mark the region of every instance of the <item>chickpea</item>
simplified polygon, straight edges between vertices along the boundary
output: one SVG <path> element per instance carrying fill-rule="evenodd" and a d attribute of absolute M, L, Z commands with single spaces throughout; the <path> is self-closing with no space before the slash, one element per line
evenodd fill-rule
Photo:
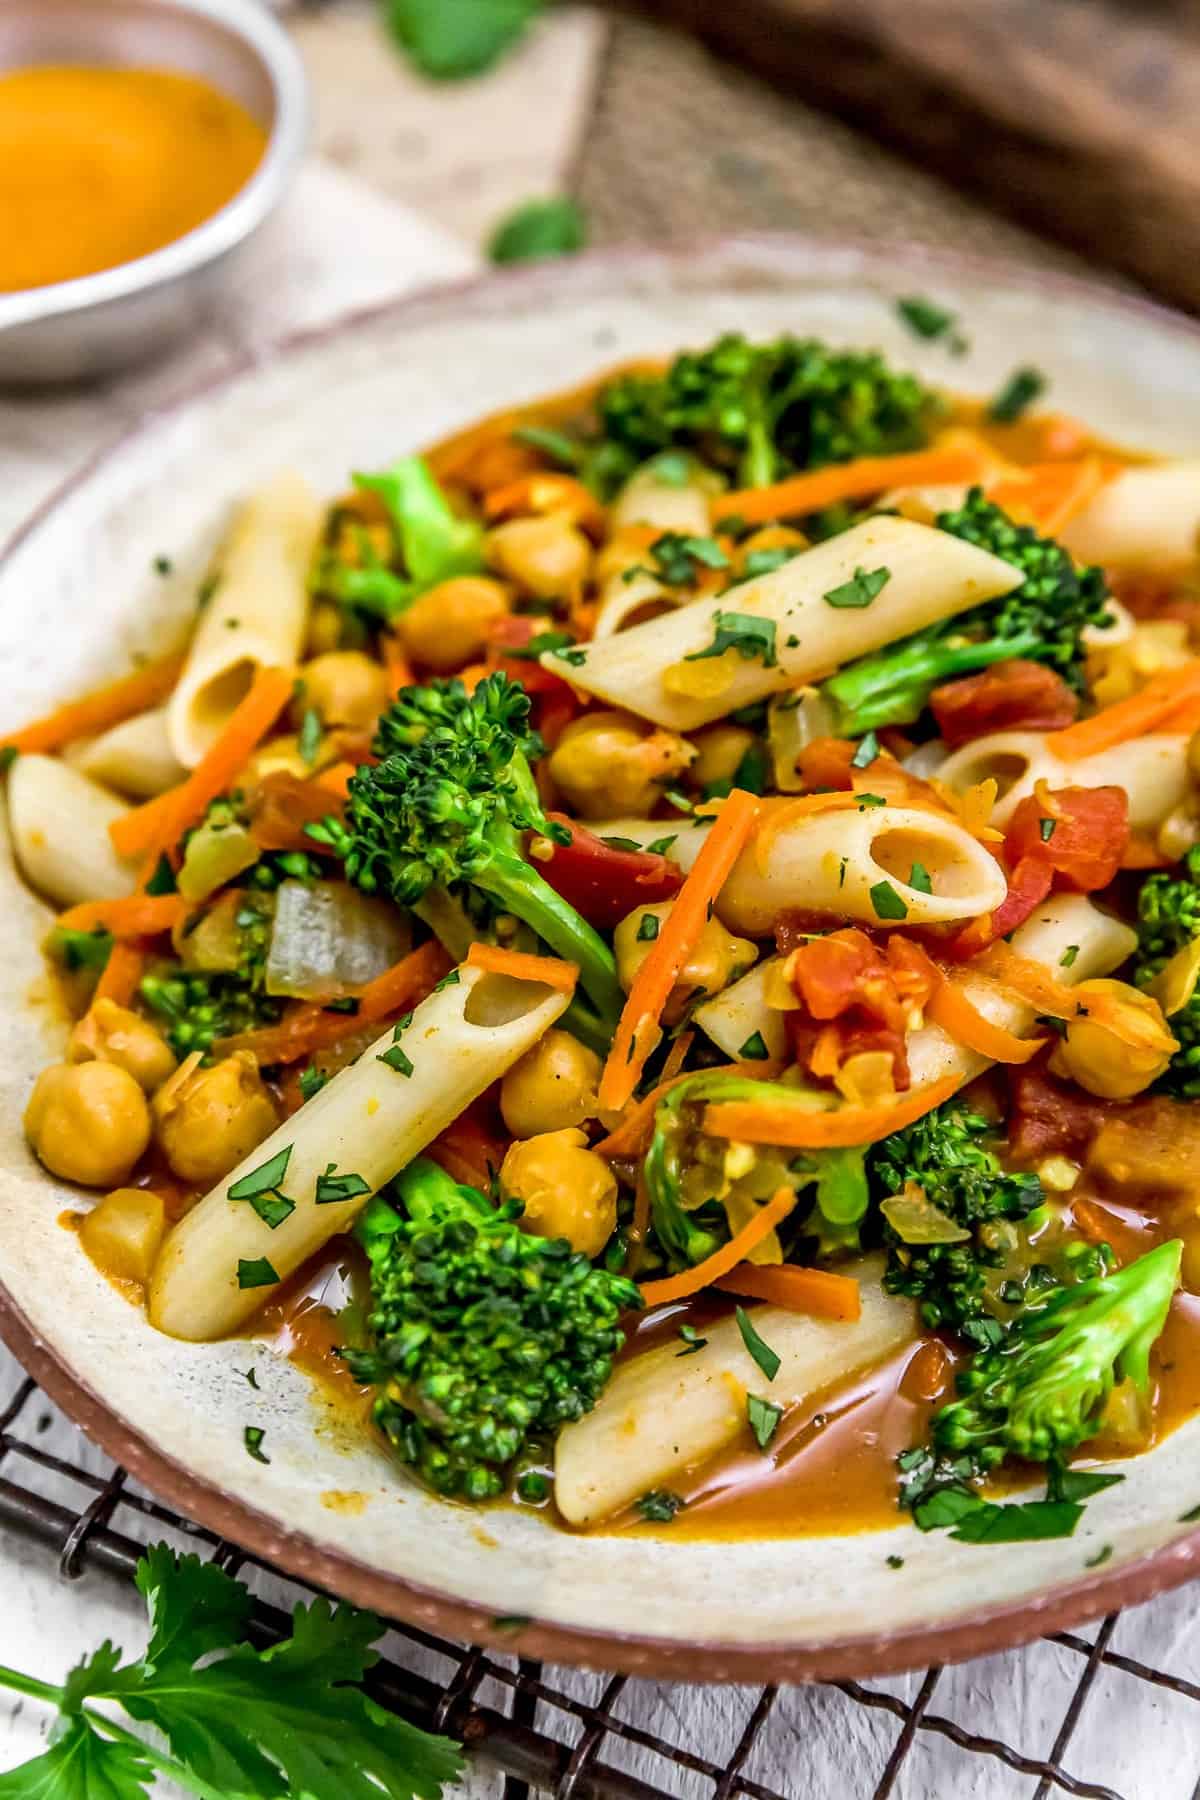
<path fill-rule="evenodd" d="M 311 606 L 306 635 L 306 647 L 310 656 L 315 658 L 338 650 L 342 641 L 344 615 L 341 607 L 334 601 L 318 600 Z"/>
<path fill-rule="evenodd" d="M 669 1026 L 679 1022 L 691 1000 L 699 995 L 714 996 L 755 963 L 758 954 L 754 944 L 729 933 L 714 915 L 707 922 L 663 1009 L 663 1022 Z M 657 934 L 657 929 L 671 913 L 671 901 L 637 907 L 617 925 L 613 941 L 619 980 L 627 993 Z M 656 920 L 656 927 L 647 928 L 644 920 Z"/>
<path fill-rule="evenodd" d="M 602 711 L 571 721 L 561 735 L 547 763 L 551 778 L 573 811 L 583 819 L 603 819 L 625 814 L 646 815 L 658 800 L 664 785 L 688 768 L 696 756 L 693 746 L 676 734 L 658 728 L 648 733 L 640 721 L 618 711 Z"/>
<path fill-rule="evenodd" d="M 303 665 L 300 672 L 304 685 L 304 694 L 293 706 L 293 717 L 298 725 L 309 705 L 316 710 L 324 726 L 344 726 L 362 729 L 372 728 L 387 702 L 388 682 L 383 667 L 359 650 L 333 650 L 314 658 Z"/>
<path fill-rule="evenodd" d="M 491 529 L 485 542 L 485 555 L 490 566 L 536 599 L 576 601 L 591 567 L 592 549 L 587 536 L 562 516 L 516 518 Z"/>
<path fill-rule="evenodd" d="M 487 645 L 490 628 L 511 611 L 508 590 L 501 582 L 485 577 L 463 576 L 441 582 L 421 595 L 397 621 L 397 632 L 407 650 L 416 661 L 438 672 L 452 671 L 481 656 Z"/>
<path fill-rule="evenodd" d="M 80 1063 L 53 1065 L 40 1073 L 25 1111 L 24 1128 L 35 1153 L 52 1174 L 84 1186 L 110 1188 L 125 1181 L 150 1141 L 150 1114 L 145 1097 L 134 1076 L 114 1062 L 91 1060 Z"/>
<path fill-rule="evenodd" d="M 155 1135 L 173 1172 L 182 1180 L 206 1187 L 220 1181 L 273 1130 L 278 1122 L 275 1106 L 259 1075 L 256 1060 L 248 1051 L 238 1051 L 207 1068 L 198 1067 L 198 1059 L 189 1058 L 153 1099 Z"/>
<path fill-rule="evenodd" d="M 525 1138 L 580 1125 L 596 1113 L 596 1092 L 602 1069 L 601 1058 L 565 1030 L 551 1029 L 505 1073 L 500 1089 L 500 1108 L 506 1126 L 514 1137 Z"/>
<path fill-rule="evenodd" d="M 152 1093 L 171 1075 L 176 1066 L 176 1058 L 164 1039 L 147 1019 L 107 998 L 100 998 L 94 1002 L 88 1013 L 75 1027 L 68 1046 L 68 1062 L 74 1064 L 96 1059 L 113 1064 L 127 1071 L 145 1092 Z"/>
<path fill-rule="evenodd" d="M 1167 1026 L 1159 1002 L 1125 982 L 1104 978 L 1081 982 L 1074 992 L 1087 1013 L 1069 1022 L 1049 1064 L 1052 1070 L 1071 1079 L 1096 1096 L 1113 1099 L 1127 1099 L 1143 1091 L 1164 1072 L 1177 1045 Z"/>
<path fill-rule="evenodd" d="M 721 722 L 695 734 L 692 740 L 697 755 L 689 771 L 690 781 L 702 790 L 721 782 L 732 781 L 746 753 L 755 743 L 755 734 L 747 728 Z"/>
<path fill-rule="evenodd" d="M 585 1134 L 579 1129 L 564 1129 L 545 1133 L 511 1145 L 499 1173 L 503 1192 L 524 1202 L 525 1210 L 520 1222 L 522 1229 L 553 1239 L 566 1238 L 574 1249 L 592 1258 L 600 1254 L 615 1228 L 617 1215 L 617 1181 L 604 1158 L 586 1147 Z"/>

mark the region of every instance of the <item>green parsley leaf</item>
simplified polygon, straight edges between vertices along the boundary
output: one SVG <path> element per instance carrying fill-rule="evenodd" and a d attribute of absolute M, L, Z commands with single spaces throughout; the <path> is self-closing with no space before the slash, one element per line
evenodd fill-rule
<path fill-rule="evenodd" d="M 529 424 L 514 428 L 510 435 L 513 441 L 535 449 L 563 469 L 576 470 L 581 466 L 584 454 L 583 447 L 565 433 L 551 427 Z"/>
<path fill-rule="evenodd" d="M 313 1098 L 330 1079 L 329 1074 L 309 1065 L 299 1075 L 298 1084 L 302 1099 L 306 1102 Z"/>
<path fill-rule="evenodd" d="M 861 793 L 854 796 L 856 808 L 859 812 L 871 809 L 886 806 L 887 802 L 885 797 L 871 793 Z"/>
<path fill-rule="evenodd" d="M 904 1566 L 904 1558 L 895 1554 L 889 1554 L 886 1559 L 886 1566 L 891 1569 L 898 1570 Z"/>
<path fill-rule="evenodd" d="M 414 1065 L 399 1043 L 399 1039 L 413 1019 L 411 1012 L 398 1021 L 393 1033 L 393 1043 L 390 1049 L 375 1058 L 405 1078 L 411 1077 L 414 1071 Z"/>
<path fill-rule="evenodd" d="M 836 609 L 861 609 L 869 606 L 891 578 L 891 569 L 881 568 L 869 572 L 857 567 L 850 581 L 824 593 L 823 597 L 827 604 Z"/>
<path fill-rule="evenodd" d="M 750 1317 L 742 1307 L 738 1306 L 735 1311 L 735 1316 L 744 1345 L 752 1359 L 769 1382 L 773 1381 L 781 1365 L 781 1360 L 777 1353 L 766 1344 L 754 1326 Z"/>
<path fill-rule="evenodd" d="M 1067 947 L 1060 959 L 1059 967 L 1070 968 L 1074 963 L 1078 955 L 1080 946 L 1076 944 L 1072 944 Z"/>
<path fill-rule="evenodd" d="M 635 940 L 641 942 L 654 941 L 659 937 L 660 921 L 658 917 L 652 913 L 646 912 L 639 922 Z"/>
<path fill-rule="evenodd" d="M 262 1451 L 262 1445 L 265 1435 L 264 1429 L 260 1427 L 246 1426 L 243 1433 L 245 1450 L 255 1460 L 269 1466 L 271 1459 Z"/>
<path fill-rule="evenodd" d="M 239 1371 L 245 1381 L 254 1389 L 258 1391 L 259 1385 L 257 1379 L 256 1368 L 252 1366 L 247 1370 L 243 1371 Z"/>
<path fill-rule="evenodd" d="M 150 1763 L 134 1746 L 102 1737 L 86 1716 L 76 1716 L 47 1751 L 0 1776 L 0 1800 L 147 1800 L 156 1774 Z"/>
<path fill-rule="evenodd" d="M 541 9 L 544 0 L 388 0 L 386 19 L 392 35 L 421 72 L 436 79 L 455 80 L 485 72 L 514 46 Z"/>
<path fill-rule="evenodd" d="M 1047 1499 L 1054 1501 L 1081 1502 L 1106 1489 L 1119 1484 L 1125 1479 L 1124 1474 L 1098 1471 L 1077 1471 L 1052 1460 L 1047 1467 Z"/>
<path fill-rule="evenodd" d="M 658 567 L 651 572 L 672 585 L 688 585 L 696 580 L 702 567 L 721 569 L 729 566 L 728 556 L 714 538 L 668 531 L 663 533 L 651 544 L 649 552 Z"/>
<path fill-rule="evenodd" d="M 0 747 L 0 774 L 5 774 L 17 759 L 19 752 L 15 746 L 10 744 Z"/>
<path fill-rule="evenodd" d="M 769 1060 L 769 1051 L 761 1031 L 754 1031 L 739 1048 L 738 1057 L 744 1060 Z"/>
<path fill-rule="evenodd" d="M 782 1408 L 774 1403 L 755 1395 L 747 1395 L 747 1419 L 759 1449 L 765 1452 L 774 1436 L 782 1417 Z"/>
<path fill-rule="evenodd" d="M 228 1200 L 249 1202 L 258 1216 L 273 1230 L 295 1210 L 295 1202 L 282 1193 L 280 1187 L 291 1156 L 292 1146 L 288 1145 L 262 1165 L 231 1185 L 227 1192 Z"/>
<path fill-rule="evenodd" d="M 160 854 L 158 861 L 146 885 L 145 892 L 156 897 L 177 892 L 177 881 L 170 861 L 165 852 Z"/>
<path fill-rule="evenodd" d="M 1113 1547 L 1110 1543 L 1100 1547 L 1096 1554 L 1089 1558 L 1085 1559 L 1085 1567 L 1090 1568 L 1101 1566 L 1109 1560 L 1113 1553 Z"/>
<path fill-rule="evenodd" d="M 1044 392 L 1047 385 L 1047 379 L 1041 372 L 1031 367 L 1018 368 L 991 401 L 988 410 L 988 415 L 995 423 L 1014 424 Z"/>
<path fill-rule="evenodd" d="M 1194 1522 L 1200 1518 L 1200 1504 L 1190 1509 L 1179 1517 L 1179 1522 Z"/>
<path fill-rule="evenodd" d="M 910 296 L 897 299 L 896 312 L 917 336 L 930 341 L 949 336 L 950 347 L 959 353 L 967 347 L 966 341 L 957 333 L 957 316 L 923 296 Z"/>
<path fill-rule="evenodd" d="M 546 652 L 561 652 L 573 646 L 576 640 L 568 633 L 554 630 L 548 630 L 535 634 L 525 645 L 506 647 L 505 656 L 513 659 L 536 661 Z"/>
<path fill-rule="evenodd" d="M 330 1162 L 317 1178 L 315 1186 L 315 1204 L 319 1205 L 343 1202 L 371 1193 L 370 1185 L 358 1173 L 335 1174 L 335 1163 Z"/>
<path fill-rule="evenodd" d="M 51 954 L 71 972 L 87 969 L 102 971 L 106 965 L 113 947 L 114 938 L 105 930 L 79 931 L 59 926 L 53 929 L 47 942 L 47 947 Z"/>
<path fill-rule="evenodd" d="M 914 862 L 911 866 L 908 881 L 908 885 L 915 890 L 931 896 L 933 892 L 932 882 L 928 872 L 920 862 Z"/>
<path fill-rule="evenodd" d="M 437 993 L 445 989 L 459 984 L 461 979 L 460 970 L 456 968 L 450 970 L 433 988 L 432 992 Z"/>
<path fill-rule="evenodd" d="M 358 1013 L 360 1006 L 360 999 L 356 996 L 347 996 L 331 1000 L 323 1004 L 322 1011 L 353 1016 Z"/>
<path fill-rule="evenodd" d="M 611 849 L 624 852 L 639 853 L 641 848 L 637 841 L 627 837 L 615 834 L 604 834 L 600 840 Z"/>
<path fill-rule="evenodd" d="M 749 614 L 719 610 L 715 613 L 713 642 L 703 650 L 689 654 L 682 660 L 691 661 L 717 657 L 733 649 L 745 660 L 759 659 L 765 668 L 777 667 L 776 640 L 776 621 Z"/>
<path fill-rule="evenodd" d="M 581 250 L 585 245 L 587 234 L 585 219 L 578 205 L 569 197 L 559 196 L 525 203 L 508 214 L 495 229 L 488 243 L 488 254 L 491 261 L 501 265 L 568 255 Z M 488 0 L 475 0 L 476 4 L 488 4 Z"/>
<path fill-rule="evenodd" d="M 171 573 L 173 565 L 169 556 L 160 553 L 153 558 L 153 568 L 156 573 L 164 577 Z"/>
<path fill-rule="evenodd" d="M 1041 1500 L 1017 1504 L 980 1503 L 961 1517 L 949 1534 L 957 1541 L 978 1544 L 1010 1543 L 1070 1537 L 1084 1512 L 1083 1505 L 1062 1501 Z"/>
<path fill-rule="evenodd" d="M 871 887 L 869 893 L 876 916 L 884 920 L 898 921 L 907 917 L 908 909 L 907 905 L 889 881 L 884 880 Z"/>
<path fill-rule="evenodd" d="M 708 1340 L 699 1334 L 695 1327 L 685 1323 L 679 1327 L 679 1335 L 685 1344 L 685 1348 L 676 1352 L 676 1357 L 685 1357 L 695 1353 L 707 1345 Z"/>
<path fill-rule="evenodd" d="M 768 574 L 794 558 L 798 553 L 798 546 L 777 546 L 757 549 L 748 553 L 744 558 L 740 580 L 747 581 Z M 795 640 L 789 640 L 789 647 L 795 647 Z"/>
<path fill-rule="evenodd" d="M 237 1281 L 239 1289 L 243 1290 L 277 1284 L 280 1278 L 269 1260 L 265 1257 L 256 1259 L 239 1259 L 237 1266 Z"/>
<path fill-rule="evenodd" d="M 985 1504 L 973 1490 L 963 1485 L 954 1484 L 937 1489 L 917 1501 L 912 1508 L 914 1523 L 922 1532 L 955 1526 L 966 1516 Z"/>
<path fill-rule="evenodd" d="M 310 707 L 305 710 L 297 739 L 297 746 L 300 757 L 310 768 L 314 766 L 320 753 L 323 737 L 321 718 L 316 709 Z"/>
<path fill-rule="evenodd" d="M 556 649 L 553 653 L 570 666 L 575 667 L 583 666 L 587 659 L 585 650 L 577 646 L 566 648 Z"/>
<path fill-rule="evenodd" d="M 1039 830 L 1041 841 L 1048 842 L 1053 836 L 1056 829 L 1057 821 L 1049 817 L 1040 817 L 1039 822 Z"/>
<path fill-rule="evenodd" d="M 677 840 L 678 834 L 673 834 L 656 840 L 646 847 L 648 853 L 666 856 Z"/>
<path fill-rule="evenodd" d="M 670 1522 L 686 1504 L 682 1497 L 668 1490 L 651 1490 L 639 1497 L 634 1503 L 636 1510 L 646 1522 Z"/>
<path fill-rule="evenodd" d="M 869 730 L 858 745 L 851 759 L 851 766 L 858 769 L 863 769 L 869 766 L 876 760 L 880 753 L 880 748 L 877 736 L 874 730 Z"/>

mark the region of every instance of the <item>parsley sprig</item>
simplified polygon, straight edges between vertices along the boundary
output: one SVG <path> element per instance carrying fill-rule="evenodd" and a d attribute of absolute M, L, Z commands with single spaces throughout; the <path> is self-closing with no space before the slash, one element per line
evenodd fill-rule
<path fill-rule="evenodd" d="M 309 1800 L 436 1800 L 463 1769 L 457 1745 L 429 1735 L 380 1707 L 358 1685 L 379 1656 L 372 1646 L 385 1629 L 376 1616 L 321 1599 L 293 1611 L 291 1637 L 260 1652 L 245 1640 L 252 1598 L 244 1585 L 195 1555 L 177 1557 L 165 1544 L 151 1547 L 138 1565 L 137 1584 L 149 1610 L 150 1638 L 142 1657 L 129 1661 L 108 1641 L 74 1667 L 60 1686 L 0 1666 L 0 1685 L 56 1706 L 60 1716 L 51 1746 L 39 1756 L 0 1776 L 0 1800 L 147 1800 L 157 1775 L 204 1800 L 277 1800 L 301 1793 Z M 130 1718 L 164 1735 L 169 1754 L 92 1705 L 96 1701 L 119 1705 Z"/>

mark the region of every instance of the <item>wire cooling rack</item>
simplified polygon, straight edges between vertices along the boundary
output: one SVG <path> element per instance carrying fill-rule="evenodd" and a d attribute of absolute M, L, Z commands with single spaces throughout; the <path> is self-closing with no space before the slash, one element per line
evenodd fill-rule
<path fill-rule="evenodd" d="M 851 1681 L 814 1687 L 705 1690 L 701 1705 L 683 1705 L 687 1690 L 635 1679 L 583 1674 L 440 1639 L 413 1627 L 395 1627 L 370 1684 L 374 1697 L 415 1723 L 454 1735 L 502 1778 L 503 1800 L 526 1800 L 531 1789 L 564 1800 L 740 1800 L 896 1800 L 983 1794 L 1038 1800 L 1059 1792 L 1101 1800 L 1200 1800 L 1200 1683 L 1123 1652 L 1113 1641 L 1124 1615 L 1113 1615 L 1088 1634 L 1061 1633 L 1011 1657 L 867 1686 Z M 210 1554 L 258 1588 L 264 1575 L 287 1606 L 311 1593 L 160 1504 L 63 1421 L 32 1379 L 16 1378 L 0 1416 L 0 1522 L 56 1554 L 60 1578 L 70 1581 L 93 1569 L 130 1581 L 144 1544 L 160 1538 Z M 1021 1743 L 986 1734 L 988 1691 L 1016 1677 L 1048 1702 L 1027 1715 Z M 813 1785 L 812 1750 L 832 1735 L 850 1748 L 836 1779 Z M 252 1626 L 262 1644 L 283 1635 L 286 1613 L 260 1599 Z M 1154 1742 L 1172 1739 L 1170 1781 L 1153 1771 L 1145 1783 L 1152 1720 Z M 1138 1780 L 1124 1781 L 1132 1766 L 1108 1742 L 1144 1731 Z M 1114 1680 L 1136 1684 L 1119 1702 L 1109 1689 Z M 1193 1769 L 1180 1768 L 1179 1745 L 1193 1747 Z M 1104 1748 L 1100 1757 L 1083 1755 L 1089 1732 Z M 968 1710 L 975 1730 L 952 1715 Z"/>

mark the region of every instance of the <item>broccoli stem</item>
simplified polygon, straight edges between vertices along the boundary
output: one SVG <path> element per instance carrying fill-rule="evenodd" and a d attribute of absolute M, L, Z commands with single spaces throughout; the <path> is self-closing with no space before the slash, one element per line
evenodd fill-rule
<path fill-rule="evenodd" d="M 933 632 L 921 632 L 894 646 L 855 661 L 824 684 L 823 693 L 836 704 L 838 735 L 859 736 L 872 728 L 913 722 L 920 716 L 932 690 L 942 682 L 1004 660 L 1028 656 L 1039 648 L 1038 637 L 1031 631 L 1017 637 L 953 644 L 943 627 Z"/>
<path fill-rule="evenodd" d="M 472 877 L 473 884 L 529 925 L 556 955 L 579 965 L 581 984 L 611 1032 L 619 1019 L 624 998 L 616 973 L 615 958 L 600 936 L 530 865 L 513 852 L 498 848 L 487 867 Z"/>

